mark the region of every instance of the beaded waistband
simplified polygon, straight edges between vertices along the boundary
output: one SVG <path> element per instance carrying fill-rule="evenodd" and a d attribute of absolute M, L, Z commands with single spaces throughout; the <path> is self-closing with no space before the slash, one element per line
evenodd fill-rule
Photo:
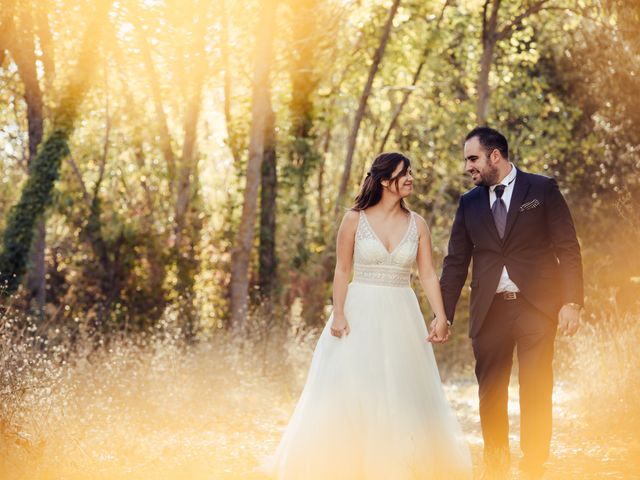
<path fill-rule="evenodd" d="M 383 286 L 410 287 L 410 278 L 411 272 L 410 268 L 387 265 L 376 265 L 360 264 L 354 263 L 354 271 L 353 282 L 370 284 Z"/>

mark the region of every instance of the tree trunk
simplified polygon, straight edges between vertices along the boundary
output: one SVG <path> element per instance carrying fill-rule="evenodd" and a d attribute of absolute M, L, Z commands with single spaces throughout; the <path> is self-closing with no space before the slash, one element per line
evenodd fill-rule
<path fill-rule="evenodd" d="M 28 294 L 31 306 L 29 307 L 43 320 L 44 308 L 46 301 L 46 268 L 45 259 L 46 237 L 46 222 L 44 217 L 41 217 L 36 224 L 35 238 L 30 253 L 30 268 L 28 272 L 27 284 Z"/>
<path fill-rule="evenodd" d="M 482 37 L 481 37 L 483 49 L 480 64 L 480 69 L 477 81 L 477 93 L 478 97 L 477 101 L 476 116 L 478 125 L 486 125 L 488 118 L 490 102 L 490 94 L 489 77 L 492 64 L 494 51 L 497 40 L 497 28 L 498 14 L 501 0 L 486 0 L 483 8 Z M 492 8 L 490 18 L 487 20 L 487 10 L 490 2 Z"/>
<path fill-rule="evenodd" d="M 494 56 L 495 47 L 498 41 L 509 39 L 516 30 L 522 27 L 523 20 L 545 9 L 548 0 L 542 0 L 532 3 L 527 3 L 527 7 L 519 13 L 501 29 L 498 28 L 498 17 L 501 0 L 486 0 L 483 6 L 482 17 L 482 34 L 481 39 L 483 49 L 480 64 L 480 69 L 477 81 L 477 96 L 478 94 L 476 113 L 477 121 L 478 125 L 486 125 L 489 117 L 491 89 L 489 83 L 489 78 Z M 487 18 L 487 11 L 490 3 L 491 5 L 491 12 L 489 18 Z"/>
<path fill-rule="evenodd" d="M 314 69 L 314 50 L 317 33 L 317 0 L 295 0 L 290 3 L 292 11 L 292 28 L 293 32 L 291 62 L 289 67 L 292 95 L 290 104 L 291 124 L 290 131 L 293 143 L 289 153 L 293 176 L 292 183 L 294 200 L 292 204 L 293 214 L 292 224 L 296 226 L 296 251 L 293 261 L 293 268 L 298 269 L 304 268 L 309 258 L 307 231 L 307 185 L 308 179 L 317 163 L 318 155 L 315 149 L 315 140 L 312 135 L 313 117 L 313 107 L 312 96 L 317 84 Z"/>
<path fill-rule="evenodd" d="M 198 207 L 194 202 L 199 190 L 198 179 L 197 129 L 202 100 L 202 92 L 207 70 L 205 43 L 207 16 L 206 1 L 198 11 L 191 54 L 197 60 L 192 64 L 191 73 L 190 92 L 186 95 L 189 99 L 184 120 L 184 142 L 180 160 L 175 211 L 175 237 L 174 250 L 176 259 L 177 275 L 176 290 L 181 294 L 184 333 L 187 339 L 193 340 L 197 332 L 196 315 L 194 305 L 195 294 L 193 289 L 197 272 L 197 248 L 200 240 L 199 215 Z"/>
<path fill-rule="evenodd" d="M 35 48 L 32 13 L 22 6 L 20 14 L 21 34 L 16 40 L 15 57 L 22 57 L 17 60 L 19 72 L 25 86 L 25 100 L 27 104 L 27 110 L 29 141 L 29 166 L 35 160 L 38 147 L 42 140 L 43 134 L 44 112 L 42 93 L 37 77 Z M 28 299 L 32 309 L 42 318 L 44 311 L 46 286 L 45 275 L 46 271 L 45 260 L 46 229 L 44 215 L 36 222 L 35 240 L 31 246 L 27 285 Z"/>
<path fill-rule="evenodd" d="M 324 239 L 325 237 L 325 232 L 326 228 L 325 223 L 325 208 L 324 185 L 325 161 L 328 154 L 331 141 L 332 129 L 330 124 L 325 133 L 322 150 L 323 154 L 320 156 L 318 169 L 317 186 L 317 202 L 319 221 L 319 238 Z"/>
<path fill-rule="evenodd" d="M 277 187 L 275 116 L 269 101 L 269 110 L 265 127 L 264 154 L 261 170 L 260 215 L 259 273 L 259 283 L 260 295 L 267 304 L 267 308 L 271 307 L 277 284 L 277 260 L 275 243 L 276 239 L 276 209 Z"/>
<path fill-rule="evenodd" d="M 230 60 L 229 24 L 227 0 L 221 0 L 222 16 L 221 37 L 221 53 L 224 72 L 224 111 L 227 134 L 227 142 L 233 157 L 236 168 L 240 168 L 241 158 L 241 154 L 235 126 L 231 108 L 232 92 L 232 78 Z"/>
<path fill-rule="evenodd" d="M 490 95 L 489 76 L 492 64 L 493 55 L 495 44 L 494 42 L 486 42 L 484 46 L 481 58 L 480 67 L 477 83 L 477 89 L 478 95 L 476 112 L 477 124 L 481 126 L 487 125 L 488 115 L 489 115 Z"/>
<path fill-rule="evenodd" d="M 371 93 L 373 83 L 388 42 L 394 18 L 400 4 L 400 0 L 394 0 L 386 21 L 378 47 L 374 55 L 372 63 L 370 67 L 368 77 L 360 99 L 348 140 L 347 153 L 344 164 L 344 168 L 339 187 L 334 214 L 337 216 L 348 187 L 350 177 L 353 158 L 356 146 L 358 133 L 366 108 L 368 99 Z"/>
<path fill-rule="evenodd" d="M 232 328 L 238 333 L 243 331 L 248 311 L 248 283 L 249 263 L 252 249 L 257 206 L 257 196 L 260 183 L 260 173 L 264 152 L 265 127 L 269 113 L 270 97 L 270 76 L 275 18 L 275 0 L 263 0 L 257 36 L 252 101 L 252 117 L 243 208 L 236 243 L 232 255 L 230 290 L 230 303 Z"/>
<path fill-rule="evenodd" d="M 15 29 L 15 35 L 11 35 L 9 49 L 14 60 L 23 83 L 25 92 L 24 96 L 27 107 L 27 114 L 29 149 L 28 165 L 31 166 L 35 159 L 43 136 L 44 108 L 41 88 L 37 77 L 35 44 L 33 18 L 34 12 L 26 5 L 19 5 L 18 10 L 18 23 Z M 32 245 L 29 255 L 30 259 L 27 280 L 27 295 L 30 306 L 40 317 L 44 311 L 46 286 L 45 277 L 45 221 L 43 217 L 38 219 L 35 229 L 35 240 Z"/>
<path fill-rule="evenodd" d="M 0 284 L 3 284 L 2 295 L 6 297 L 16 291 L 26 270 L 28 256 L 33 240 L 36 225 L 51 202 L 51 196 L 54 184 L 58 177 L 61 159 L 68 153 L 68 139 L 72 131 L 81 101 L 89 87 L 90 79 L 95 63 L 95 53 L 102 24 L 107 21 L 106 16 L 112 1 L 97 2 L 94 8 L 95 13 L 82 40 L 78 64 L 71 81 L 53 115 L 51 132 L 29 168 L 29 176 L 22 191 L 20 200 L 10 211 L 4 233 L 3 249 L 0 255 Z"/>
<path fill-rule="evenodd" d="M 29 290 L 36 301 L 37 308 L 41 315 L 43 314 L 46 301 L 46 265 L 45 260 L 46 238 L 46 224 L 44 216 L 37 224 L 36 239 L 31 253 L 32 257 L 32 273 L 29 283 Z M 55 70 L 53 40 L 48 17 L 48 5 L 44 4 L 40 5 L 35 3 L 35 17 L 37 29 L 37 35 L 40 42 L 40 48 L 42 53 L 40 57 L 44 67 L 44 78 L 45 92 L 52 96 L 54 86 Z M 46 108 L 46 104 L 43 100 L 42 105 L 43 117 Z"/>
<path fill-rule="evenodd" d="M 202 88 L 204 76 L 201 72 L 197 77 L 185 116 L 184 123 L 185 135 L 180 165 L 177 192 L 175 211 L 175 247 L 178 251 L 182 243 L 186 221 L 185 216 L 189 206 L 189 201 L 193 192 L 192 187 L 192 177 L 197 164 L 197 127 L 201 105 Z M 204 64 L 197 67 L 204 71 Z"/>

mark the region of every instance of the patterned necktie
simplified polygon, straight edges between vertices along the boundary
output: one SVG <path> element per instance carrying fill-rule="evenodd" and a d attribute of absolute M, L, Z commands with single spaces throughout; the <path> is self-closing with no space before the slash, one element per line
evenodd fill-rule
<path fill-rule="evenodd" d="M 507 214 L 507 210 L 506 205 L 502 197 L 505 189 L 505 185 L 500 184 L 496 186 L 494 191 L 497 197 L 494 203 L 491 208 L 495 224 L 501 239 L 503 238 L 506 226 Z"/>

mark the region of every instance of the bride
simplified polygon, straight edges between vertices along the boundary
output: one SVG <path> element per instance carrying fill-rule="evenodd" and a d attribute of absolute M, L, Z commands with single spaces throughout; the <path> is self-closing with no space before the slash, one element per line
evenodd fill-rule
<path fill-rule="evenodd" d="M 362 185 L 353 207 L 344 216 L 337 235 L 337 260 L 333 285 L 333 312 L 318 340 L 304 389 L 275 454 L 263 461 L 263 469 L 276 478 L 290 480 L 384 480 L 469 478 L 471 470 L 470 454 L 459 425 L 446 400 L 430 342 L 439 343 L 446 341 L 450 332 L 444 311 L 438 279 L 432 263 L 430 231 L 423 218 L 406 207 L 404 200 L 413 190 L 410 160 L 400 153 L 383 153 L 376 158 Z M 415 261 L 418 268 L 420 282 L 436 315 L 428 333 L 415 293 L 410 286 L 411 269 Z"/>

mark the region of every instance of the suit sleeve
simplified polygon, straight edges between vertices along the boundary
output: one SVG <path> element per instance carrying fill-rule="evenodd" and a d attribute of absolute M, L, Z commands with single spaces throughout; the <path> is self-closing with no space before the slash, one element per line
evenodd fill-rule
<path fill-rule="evenodd" d="M 572 303 L 584 304 L 583 271 L 581 253 L 572 217 L 566 202 L 559 189 L 557 182 L 553 179 L 549 180 L 546 191 L 547 207 L 546 212 L 548 227 L 558 261 L 561 281 L 563 304 Z"/>
<path fill-rule="evenodd" d="M 449 321 L 453 322 L 456 307 L 461 291 L 466 279 L 473 249 L 473 244 L 469 236 L 465 224 L 463 198 L 461 196 L 453 224 L 448 246 L 448 253 L 444 259 L 442 276 L 440 281 L 446 315 Z"/>

